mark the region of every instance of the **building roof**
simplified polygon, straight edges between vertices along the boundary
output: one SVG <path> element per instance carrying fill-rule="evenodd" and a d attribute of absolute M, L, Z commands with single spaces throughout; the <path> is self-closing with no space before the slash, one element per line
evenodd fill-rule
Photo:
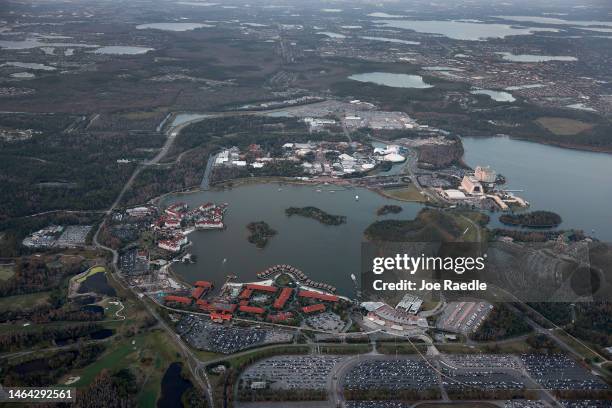
<path fill-rule="evenodd" d="M 253 290 L 247 288 L 243 290 L 242 291 L 239 296 L 240 299 L 248 299 L 251 297 Z"/>
<path fill-rule="evenodd" d="M 277 309 L 282 309 L 287 301 L 291 295 L 294 289 L 290 288 L 283 288 L 280 294 L 276 299 L 274 302 L 273 307 Z"/>
<path fill-rule="evenodd" d="M 196 287 L 192 292 L 192 297 L 195 299 L 199 299 L 202 295 L 206 289 L 202 287 Z"/>
<path fill-rule="evenodd" d="M 327 308 L 326 307 L 324 304 L 320 303 L 318 304 L 312 305 L 303 307 L 301 310 L 305 313 L 311 313 L 319 311 L 323 311 Z"/>
<path fill-rule="evenodd" d="M 242 312 L 249 313 L 257 314 L 261 314 L 265 313 L 265 310 L 264 309 L 260 307 L 256 307 L 252 306 L 241 305 L 238 309 Z"/>
<path fill-rule="evenodd" d="M 187 297 L 171 295 L 167 295 L 164 299 L 165 302 L 172 302 L 186 304 L 191 304 L 191 299 L 187 298 Z"/>
<path fill-rule="evenodd" d="M 464 193 L 462 191 L 454 189 L 447 189 L 449 190 L 444 190 L 444 194 L 450 199 L 457 199 L 457 200 L 461 199 L 465 199 L 466 197 Z"/>
<path fill-rule="evenodd" d="M 262 291 L 269 292 L 273 293 L 277 291 L 277 288 L 272 286 L 255 284 L 248 284 L 247 283 L 246 288 L 255 291 Z"/>

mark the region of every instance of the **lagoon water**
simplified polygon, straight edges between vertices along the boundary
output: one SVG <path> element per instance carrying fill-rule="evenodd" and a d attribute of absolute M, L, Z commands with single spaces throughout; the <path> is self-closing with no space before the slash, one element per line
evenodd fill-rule
<path fill-rule="evenodd" d="M 59 43 L 49 42 L 49 43 L 40 41 L 38 38 L 27 38 L 29 39 L 12 41 L 13 40 L 0 40 L 0 48 L 4 49 L 17 50 L 21 50 L 44 47 L 58 47 L 56 48 L 69 47 L 94 48 L 99 46 L 94 45 L 79 43 Z"/>
<path fill-rule="evenodd" d="M 346 36 L 342 34 L 332 32 L 320 31 L 322 32 L 318 32 L 315 34 L 324 35 L 330 38 L 338 39 L 342 39 L 346 38 Z"/>
<path fill-rule="evenodd" d="M 1 66 L 9 66 L 13 67 L 30 69 L 34 70 L 51 71 L 53 71 L 57 69 L 54 67 L 38 63 L 33 63 L 13 62 L 7 62 L 5 63 L 0 65 Z"/>
<path fill-rule="evenodd" d="M 214 27 L 213 25 L 197 23 L 150 23 L 148 24 L 142 24 L 135 27 L 138 29 L 153 29 L 167 31 L 176 31 L 178 32 L 194 30 L 200 28 Z"/>
<path fill-rule="evenodd" d="M 349 79 L 361 82 L 368 82 L 389 87 L 404 88 L 416 88 L 420 89 L 431 88 L 432 86 L 423 81 L 422 77 L 418 75 L 400 74 L 380 72 L 373 72 L 371 73 L 355 74 L 348 77 Z"/>
<path fill-rule="evenodd" d="M 522 54 L 517 55 L 507 52 L 497 52 L 497 54 L 501 55 L 503 59 L 507 61 L 532 63 L 533 62 L 563 61 L 570 62 L 577 61 L 578 59 L 572 56 L 554 56 L 544 55 Z"/>
<path fill-rule="evenodd" d="M 516 101 L 512 94 L 507 92 L 490 90 L 481 89 L 478 89 L 470 91 L 471 94 L 482 95 L 486 95 L 498 102 L 512 102 Z"/>
<path fill-rule="evenodd" d="M 531 16 L 493 16 L 496 18 L 512 21 L 521 22 L 525 22 L 542 24 L 553 25 L 563 25 L 586 26 L 603 26 L 612 27 L 612 21 L 599 21 L 577 20 L 568 20 L 556 18 L 549 17 Z"/>
<path fill-rule="evenodd" d="M 225 219 L 227 228 L 222 231 L 195 231 L 188 236 L 193 245 L 190 250 L 198 259 L 196 264 L 174 264 L 174 270 L 189 282 L 199 279 L 212 280 L 219 286 L 228 274 L 236 274 L 240 280 L 255 280 L 257 272 L 277 263 L 290 263 L 301 269 L 314 280 L 323 280 L 337 287 L 340 294 L 352 295 L 351 273 L 358 275 L 360 268 L 360 250 L 364 229 L 378 218 L 412 219 L 423 206 L 416 203 L 407 203 L 385 198 L 369 190 L 325 185 L 287 185 L 275 183 L 245 185 L 220 191 L 205 191 L 169 196 L 161 202 L 162 206 L 177 202 L 185 202 L 193 207 L 209 201 L 230 204 Z M 612 200 L 612 185 L 609 178 L 612 173 L 612 155 L 565 149 L 502 137 L 488 138 L 474 138 L 464 137 L 463 141 L 465 149 L 465 162 L 471 166 L 490 165 L 509 180 L 506 188 L 521 190 L 518 194 L 530 201 L 532 210 L 544 209 L 559 212 L 564 221 L 560 228 L 580 228 L 599 239 L 612 241 L 612 217 L 609 211 L 609 204 Z M 347 223 L 339 226 L 325 226 L 314 220 L 297 216 L 287 217 L 284 212 L 289 206 L 317 206 L 330 214 L 347 216 Z M 264 249 L 259 249 L 247 241 L 246 225 L 253 221 L 265 221 L 278 232 Z M 376 217 L 376 210 L 387 203 L 401 205 L 404 211 L 396 215 Z M 500 226 L 495 213 L 492 217 L 492 226 Z"/>
<path fill-rule="evenodd" d="M 380 20 L 374 22 L 385 27 L 397 28 L 411 30 L 421 33 L 426 33 L 442 35 L 452 39 L 472 41 L 485 40 L 491 38 L 503 38 L 513 35 L 528 35 L 540 32 L 558 32 L 558 30 L 553 28 L 544 28 L 526 27 L 520 28 L 515 26 L 504 24 L 479 23 L 462 21 L 454 21 L 432 20 L 428 21 L 412 20 Z"/>
<path fill-rule="evenodd" d="M 213 280 L 219 287 L 228 273 L 236 274 L 241 280 L 256 280 L 256 273 L 274 264 L 289 263 L 299 268 L 314 280 L 322 280 L 336 286 L 341 294 L 352 295 L 351 272 L 359 277 L 361 244 L 364 230 L 377 219 L 376 210 L 386 204 L 397 204 L 405 209 L 399 214 L 385 216 L 389 218 L 412 219 L 421 208 L 420 204 L 402 202 L 385 198 L 369 190 L 357 188 L 345 189 L 337 186 L 289 185 L 268 183 L 248 185 L 220 191 L 198 192 L 180 196 L 173 196 L 163 201 L 161 205 L 182 201 L 193 207 L 209 201 L 220 203 L 225 202 L 230 203 L 225 219 L 227 228 L 223 231 L 196 231 L 188 236 L 193 243 L 191 251 L 198 259 L 195 265 L 174 264 L 174 269 L 189 282 L 199 279 Z M 331 214 L 347 216 L 347 223 L 339 226 L 326 226 L 315 220 L 298 216 L 286 217 L 284 210 L 292 206 L 315 206 Z M 247 241 L 247 224 L 254 221 L 265 221 L 279 233 L 272 237 L 264 249 L 259 249 Z M 355 200 L 357 194 L 360 200 Z"/>
<path fill-rule="evenodd" d="M 136 55 L 145 54 L 148 52 L 153 50 L 153 48 L 140 47 L 136 46 L 106 46 L 98 49 L 93 52 L 97 54 L 118 55 Z"/>
<path fill-rule="evenodd" d="M 403 40 L 399 39 L 383 37 L 379 37 L 361 36 L 360 38 L 373 41 L 379 41 L 383 42 L 396 43 L 410 45 L 420 45 L 420 42 Z"/>
<path fill-rule="evenodd" d="M 562 229 L 573 228 L 581 229 L 601 240 L 612 241 L 612 214 L 609 207 L 612 202 L 612 155 L 603 153 L 585 152 L 511 139 L 506 137 L 476 138 L 464 137 L 465 161 L 469 166 L 489 165 L 508 179 L 507 188 L 521 190 L 518 195 L 527 199 L 531 205 L 531 210 L 550 210 L 558 213 L 563 217 Z"/>

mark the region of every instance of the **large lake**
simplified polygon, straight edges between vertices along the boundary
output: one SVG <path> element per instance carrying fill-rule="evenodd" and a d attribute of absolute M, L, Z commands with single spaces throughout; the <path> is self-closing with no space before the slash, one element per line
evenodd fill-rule
<path fill-rule="evenodd" d="M 498 102 L 513 102 L 516 100 L 513 95 L 507 92 L 491 90 L 481 89 L 477 89 L 470 91 L 471 94 L 482 95 L 487 95 L 492 99 Z"/>
<path fill-rule="evenodd" d="M 612 154 L 577 151 L 512 139 L 506 137 L 478 138 L 464 137 L 463 141 L 465 152 L 465 161 L 469 166 L 489 165 L 507 178 L 509 189 L 525 190 L 516 194 L 529 200 L 532 210 L 551 210 L 560 214 L 564 220 L 561 228 L 578 228 L 602 240 L 612 241 L 612 214 L 611 210 L 612 196 Z"/>
<path fill-rule="evenodd" d="M 411 30 L 422 33 L 426 33 L 442 35 L 452 39 L 472 41 L 485 40 L 491 38 L 503 38 L 513 35 L 529 35 L 538 32 L 557 32 L 557 29 L 551 28 L 518 27 L 505 24 L 495 24 L 475 22 L 434 20 L 427 21 L 415 20 L 380 20 L 374 22 L 384 27 L 397 28 Z"/>
<path fill-rule="evenodd" d="M 139 29 L 153 29 L 167 31 L 176 31 L 178 32 L 194 30 L 200 28 L 205 28 L 214 27 L 213 25 L 198 23 L 188 23 L 185 22 L 181 23 L 152 23 L 137 25 L 136 28 Z"/>
<path fill-rule="evenodd" d="M 212 280 L 219 286 L 228 274 L 236 274 L 240 280 L 255 280 L 256 273 L 274 264 L 289 263 L 301 269 L 313 279 L 327 282 L 337 287 L 340 294 L 352 295 L 351 272 L 359 276 L 360 266 L 360 251 L 364 229 L 377 219 L 376 210 L 387 203 L 401 205 L 405 211 L 385 218 L 412 219 L 422 207 L 418 204 L 387 199 L 369 190 L 328 185 L 293 185 L 268 183 L 246 185 L 220 191 L 204 191 L 167 197 L 160 205 L 182 201 L 194 207 L 205 202 L 230 203 L 225 219 L 227 228 L 222 231 L 196 231 L 188 236 L 194 246 L 189 250 L 199 258 L 193 265 L 175 264 L 175 270 L 189 282 L 199 279 Z M 508 179 L 507 189 L 525 190 L 517 193 L 530 201 L 532 210 L 543 209 L 557 211 L 563 218 L 562 228 L 579 228 L 601 240 L 612 241 L 612 215 L 609 210 L 612 199 L 612 155 L 565 149 L 502 137 L 488 138 L 474 138 L 464 137 L 463 141 L 465 149 L 465 160 L 470 166 L 490 165 Z M 340 226 L 325 226 L 314 220 L 297 216 L 287 217 L 283 211 L 290 206 L 316 206 L 331 214 L 347 216 L 347 223 Z M 264 249 L 259 249 L 247 241 L 246 225 L 253 221 L 265 221 L 278 232 Z M 498 226 L 497 213 L 492 216 L 492 226 Z"/>
<path fill-rule="evenodd" d="M 517 55 L 507 52 L 497 52 L 496 54 L 501 55 L 503 59 L 507 61 L 518 62 L 529 62 L 527 63 L 536 62 L 560 61 L 571 62 L 579 60 L 572 56 L 557 56 L 543 55 L 525 54 L 521 54 Z"/>
<path fill-rule="evenodd" d="M 399 74 L 380 72 L 373 72 L 371 73 L 355 74 L 348 77 L 349 79 L 361 82 L 367 82 L 390 87 L 403 88 L 415 88 L 419 89 L 430 88 L 433 86 L 425 82 L 420 75 Z"/>
<path fill-rule="evenodd" d="M 344 189 L 336 186 L 288 185 L 270 183 L 248 185 L 216 192 L 210 191 L 170 197 L 161 204 L 166 205 L 173 202 L 182 201 L 193 207 L 209 201 L 220 203 L 227 202 L 229 206 L 225 219 L 227 228 L 223 231 L 196 231 L 188 236 L 194 244 L 190 251 L 198 257 L 197 263 L 191 265 L 175 264 L 174 269 L 190 282 L 200 279 L 212 280 L 219 286 L 230 272 L 237 275 L 241 280 L 255 280 L 257 273 L 274 264 L 289 263 L 301 269 L 312 279 L 325 281 L 337 287 L 340 294 L 352 295 L 351 273 L 359 277 L 361 245 L 364 229 L 377 219 L 376 210 L 382 206 L 390 203 L 401 205 L 405 210 L 399 214 L 386 217 L 412 219 L 422 206 L 414 203 L 406 203 L 388 199 L 366 189 Z M 331 214 L 347 216 L 347 223 L 339 226 L 326 226 L 314 220 L 298 216 L 286 217 L 284 210 L 291 206 L 315 206 Z M 264 249 L 259 249 L 247 241 L 248 232 L 245 225 L 253 221 L 265 221 L 278 232 Z"/>
<path fill-rule="evenodd" d="M 493 16 L 496 18 L 512 21 L 520 22 L 524 23 L 525 22 L 542 24 L 553 25 L 564 25 L 585 26 L 589 27 L 594 26 L 603 26 L 612 27 L 612 21 L 599 21 L 577 20 L 567 20 L 558 18 L 535 16 Z"/>

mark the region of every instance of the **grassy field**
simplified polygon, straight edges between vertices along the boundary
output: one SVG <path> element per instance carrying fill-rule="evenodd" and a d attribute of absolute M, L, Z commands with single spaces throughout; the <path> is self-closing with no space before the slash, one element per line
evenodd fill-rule
<path fill-rule="evenodd" d="M 461 353 L 465 354 L 484 353 L 525 353 L 530 351 L 531 347 L 523 340 L 517 340 L 515 341 L 498 343 L 494 345 L 477 344 L 475 345 L 468 345 L 456 343 L 450 343 L 436 346 L 440 352 L 447 353 Z"/>
<path fill-rule="evenodd" d="M 63 380 L 69 377 L 81 377 L 73 386 L 82 387 L 89 385 L 98 374 L 104 369 L 114 372 L 124 368 L 131 368 L 141 385 L 137 403 L 142 407 L 148 407 L 155 406 L 155 402 L 160 395 L 162 378 L 167 368 L 172 362 L 181 360 L 179 354 L 175 349 L 172 342 L 163 331 L 156 330 L 125 338 L 119 341 L 106 343 L 109 345 L 105 353 L 95 362 L 82 369 L 69 373 Z"/>
<path fill-rule="evenodd" d="M 41 292 L 29 294 L 19 295 L 4 297 L 0 298 L 0 310 L 11 310 L 31 308 L 35 306 L 40 305 L 46 303 L 48 299 L 51 292 Z"/>
<path fill-rule="evenodd" d="M 392 198 L 403 201 L 420 202 L 426 202 L 427 200 L 413 184 L 408 185 L 410 186 L 394 189 L 387 189 L 382 191 L 382 195 Z"/>
<path fill-rule="evenodd" d="M 93 267 L 88 270 L 85 274 L 76 278 L 76 283 L 80 283 L 84 282 L 87 278 L 98 273 L 102 273 L 107 271 L 106 270 L 105 268 L 101 266 L 96 266 L 98 267 Z"/>
<path fill-rule="evenodd" d="M 2 281 L 6 281 L 10 279 L 14 274 L 14 266 L 12 265 L 0 265 L 0 280 Z"/>
<path fill-rule="evenodd" d="M 586 341 L 581 340 L 580 342 L 571 337 L 561 330 L 555 330 L 555 333 L 566 343 L 571 347 L 585 359 L 591 359 L 595 361 L 603 361 L 596 352 L 590 350 L 596 350 Z"/>
<path fill-rule="evenodd" d="M 572 119 L 555 117 L 541 117 L 535 121 L 538 125 L 559 136 L 568 136 L 577 134 L 591 129 L 593 125 L 588 123 Z"/>

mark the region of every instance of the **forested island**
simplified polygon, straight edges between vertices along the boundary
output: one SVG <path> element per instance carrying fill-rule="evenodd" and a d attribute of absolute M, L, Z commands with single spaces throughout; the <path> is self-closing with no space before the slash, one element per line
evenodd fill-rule
<path fill-rule="evenodd" d="M 277 234 L 277 230 L 272 229 L 266 222 L 260 221 L 258 222 L 252 222 L 247 225 L 247 229 L 249 230 L 250 234 L 248 238 L 248 242 L 255 244 L 259 248 L 264 248 L 267 244 L 270 238 Z"/>
<path fill-rule="evenodd" d="M 377 215 L 381 216 L 382 215 L 393 214 L 397 214 L 401 212 L 403 210 L 402 207 L 395 205 L 384 205 L 377 210 Z"/>
<path fill-rule="evenodd" d="M 531 212 L 518 214 L 504 214 L 499 217 L 500 222 L 506 225 L 517 226 L 532 228 L 551 228 L 556 227 L 561 224 L 562 220 L 561 215 L 548 211 L 535 211 Z"/>
<path fill-rule="evenodd" d="M 286 215 L 290 217 L 290 216 L 297 215 L 305 217 L 314 219 L 325 225 L 340 225 L 346 223 L 346 216 L 335 215 L 329 214 L 322 210 L 316 207 L 309 206 L 307 207 L 290 207 L 285 210 Z"/>

